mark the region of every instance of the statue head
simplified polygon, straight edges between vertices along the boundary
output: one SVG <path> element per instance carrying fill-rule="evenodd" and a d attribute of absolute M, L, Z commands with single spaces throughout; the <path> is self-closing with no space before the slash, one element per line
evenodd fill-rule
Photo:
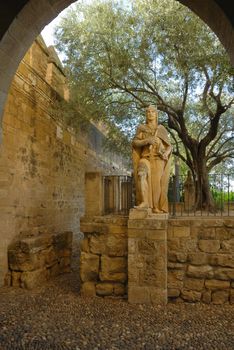
<path fill-rule="evenodd" d="M 148 105 L 150 106 L 146 107 L 146 120 L 147 124 L 149 122 L 155 121 L 157 124 L 158 120 L 158 112 L 156 107 L 152 105 Z"/>

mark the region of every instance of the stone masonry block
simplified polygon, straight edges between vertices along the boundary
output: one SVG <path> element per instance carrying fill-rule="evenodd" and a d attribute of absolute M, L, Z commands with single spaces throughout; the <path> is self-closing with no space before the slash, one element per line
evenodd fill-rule
<path fill-rule="evenodd" d="M 180 296 L 180 289 L 172 288 L 168 288 L 168 292 L 167 290 L 168 296 L 170 298 L 176 298 Z"/>
<path fill-rule="evenodd" d="M 113 284 L 114 289 L 113 291 L 114 295 L 119 296 L 124 296 L 126 293 L 126 288 L 124 284 L 116 283 L 117 284 Z"/>
<path fill-rule="evenodd" d="M 152 268 L 148 270 L 147 267 L 145 270 L 141 270 L 139 276 L 139 286 L 149 286 L 156 287 L 160 289 L 164 289 L 166 288 L 167 280 L 167 276 L 166 271 L 160 271 Z"/>
<path fill-rule="evenodd" d="M 207 227 L 222 227 L 223 225 L 223 220 L 217 219 L 211 219 L 203 218 L 200 223 L 202 227 L 206 228 Z"/>
<path fill-rule="evenodd" d="M 149 288 L 145 287 L 141 287 L 133 285 L 129 285 L 128 288 L 128 302 L 132 304 L 150 304 L 151 302 L 150 296 L 150 292 Z"/>
<path fill-rule="evenodd" d="M 89 239 L 87 238 L 83 238 L 85 239 L 81 240 L 80 244 L 80 248 L 82 252 L 84 252 L 88 253 L 89 251 Z"/>
<path fill-rule="evenodd" d="M 138 284 L 139 282 L 139 268 L 140 267 L 136 266 L 136 262 L 135 255 L 133 254 L 128 254 L 128 280 L 131 284 L 132 283 Z M 142 268 L 144 265 L 144 260 L 142 263 Z"/>
<path fill-rule="evenodd" d="M 165 230 L 147 230 L 146 233 L 146 235 L 149 240 L 164 241 L 166 240 L 167 236 L 167 231 Z"/>
<path fill-rule="evenodd" d="M 166 305 L 167 303 L 167 289 L 158 288 L 152 287 L 150 287 L 149 290 L 150 294 L 150 298 L 151 304 L 156 305 Z"/>
<path fill-rule="evenodd" d="M 219 291 L 214 291 L 212 294 L 212 303 L 215 304 L 219 305 L 222 304 L 227 303 L 229 299 L 229 291 L 223 291 L 217 290 Z"/>
<path fill-rule="evenodd" d="M 234 251 L 234 238 L 233 238 L 229 240 L 226 240 L 222 241 L 221 245 L 222 251 L 229 252 L 230 252 L 230 253 Z"/>
<path fill-rule="evenodd" d="M 187 261 L 187 254 L 182 252 L 172 251 L 171 250 L 168 254 L 168 261 L 173 262 L 178 262 L 183 263 Z"/>
<path fill-rule="evenodd" d="M 85 222 L 81 221 L 80 228 L 81 232 L 86 233 L 94 233 L 107 234 L 108 232 L 108 226 L 100 223 L 95 223 Z"/>
<path fill-rule="evenodd" d="M 187 271 L 187 276 L 197 278 L 202 278 L 200 279 L 207 278 L 212 278 L 214 274 L 213 268 L 211 266 L 207 265 L 201 266 L 197 266 L 189 265 Z"/>
<path fill-rule="evenodd" d="M 149 230 L 155 229 L 160 230 L 167 229 L 167 220 L 163 220 L 147 219 L 143 219 L 141 220 L 129 220 L 128 223 L 128 229 Z"/>
<path fill-rule="evenodd" d="M 99 257 L 100 256 L 92 254 L 83 252 L 81 253 L 80 264 L 80 275 L 82 282 L 95 281 L 99 280 L 98 279 L 99 271 Z"/>
<path fill-rule="evenodd" d="M 184 272 L 187 266 L 187 264 L 183 263 L 179 263 L 175 262 L 177 263 L 172 262 L 168 262 L 167 264 L 167 268 L 170 270 L 184 270 Z"/>
<path fill-rule="evenodd" d="M 169 219 L 169 226 L 178 227 L 189 227 L 191 225 L 190 220 L 191 219 L 185 219 L 185 220 L 178 218 L 174 219 Z"/>
<path fill-rule="evenodd" d="M 199 302 L 201 299 L 201 294 L 202 296 L 201 292 L 190 290 L 182 289 L 181 294 L 181 298 L 186 301 L 191 302 Z"/>
<path fill-rule="evenodd" d="M 180 247 L 180 239 L 178 238 L 170 238 L 172 239 L 168 239 L 167 244 L 168 252 L 172 251 L 181 250 Z"/>
<path fill-rule="evenodd" d="M 201 251 L 208 253 L 215 253 L 219 251 L 220 247 L 220 241 L 218 240 L 199 240 L 198 245 Z"/>
<path fill-rule="evenodd" d="M 230 232 L 227 227 L 220 227 L 215 229 L 215 235 L 216 239 L 223 240 L 227 240 L 231 238 L 231 236 Z"/>
<path fill-rule="evenodd" d="M 217 266 L 230 267 L 234 268 L 234 254 L 213 254 L 209 255 L 209 264 L 213 266 Z"/>
<path fill-rule="evenodd" d="M 96 291 L 97 295 L 104 296 L 108 296 L 112 295 L 113 291 L 113 284 L 109 283 L 97 283 L 96 286 Z"/>
<path fill-rule="evenodd" d="M 210 304 L 211 302 L 211 292 L 210 290 L 206 290 L 202 292 L 202 302 L 207 303 L 205 304 Z"/>
<path fill-rule="evenodd" d="M 230 281 L 215 280 L 211 279 L 212 280 L 206 280 L 205 283 L 206 288 L 213 290 L 222 289 L 226 289 L 230 288 Z"/>
<path fill-rule="evenodd" d="M 21 287 L 27 289 L 32 289 L 36 287 L 41 286 L 48 278 L 48 270 L 45 268 L 34 271 L 22 272 L 21 277 Z"/>
<path fill-rule="evenodd" d="M 232 218 L 226 218 L 228 219 L 224 219 L 223 224 L 224 222 L 224 226 L 232 228 L 234 227 L 234 219 Z"/>
<path fill-rule="evenodd" d="M 138 241 L 138 251 L 140 254 L 149 255 L 154 255 L 158 253 L 158 248 L 156 242 L 152 240 L 146 239 L 142 239 Z"/>
<path fill-rule="evenodd" d="M 215 233 L 215 228 L 211 227 L 205 227 L 207 228 L 201 227 L 193 227 L 192 225 L 191 230 L 191 236 L 192 238 L 201 239 L 214 239 L 216 238 Z"/>
<path fill-rule="evenodd" d="M 95 283 L 91 282 L 84 282 L 83 284 L 82 282 L 81 289 L 81 295 L 85 296 L 86 297 L 95 297 L 96 295 L 96 290 Z"/>
<path fill-rule="evenodd" d="M 127 259 L 123 257 L 114 257 L 102 256 L 101 259 L 101 268 L 100 277 L 101 281 L 125 282 L 127 277 Z"/>
<path fill-rule="evenodd" d="M 183 285 L 184 273 L 184 271 L 170 271 L 169 269 L 167 277 L 167 282 L 168 288 L 175 289 L 182 289 Z"/>
<path fill-rule="evenodd" d="M 126 226 L 116 225 L 108 225 L 108 232 L 111 236 L 113 233 L 113 235 L 117 234 L 118 235 L 123 234 L 121 235 L 127 236 L 127 224 Z"/>
<path fill-rule="evenodd" d="M 136 243 L 137 243 L 135 239 L 133 238 L 128 238 L 128 254 L 132 254 L 136 253 Z"/>
<path fill-rule="evenodd" d="M 45 262 L 44 255 L 39 252 L 35 254 L 31 253 L 26 253 L 22 252 L 19 248 L 19 250 L 8 250 L 8 256 L 9 268 L 14 271 L 31 271 L 36 270 L 42 268 L 45 264 Z"/>
<path fill-rule="evenodd" d="M 173 234 L 173 226 L 169 225 L 168 224 L 167 235 L 167 239 L 169 240 L 173 238 L 174 237 Z"/>
<path fill-rule="evenodd" d="M 220 280 L 234 280 L 234 270 L 233 268 L 229 268 L 222 267 L 214 269 L 214 278 Z"/>
<path fill-rule="evenodd" d="M 103 235 L 99 235 L 93 234 L 95 235 L 91 235 L 90 240 L 89 246 L 90 248 L 90 252 L 94 254 L 105 254 L 106 252 L 106 237 Z"/>
<path fill-rule="evenodd" d="M 208 257 L 206 253 L 198 252 L 194 252 L 196 253 L 189 253 L 188 256 L 188 262 L 193 265 L 206 265 L 208 262 Z"/>
<path fill-rule="evenodd" d="M 145 230 L 139 229 L 139 230 L 136 228 L 128 228 L 128 238 L 139 239 L 146 238 L 147 235 L 146 234 Z"/>
<path fill-rule="evenodd" d="M 204 279 L 198 279 L 186 278 L 184 281 L 184 288 L 187 290 L 202 291 L 204 287 Z"/>
<path fill-rule="evenodd" d="M 198 251 L 197 242 L 197 240 L 195 239 L 191 239 L 191 237 L 181 237 L 180 240 L 180 246 L 179 250 L 190 253 L 190 252 L 194 252 Z"/>
<path fill-rule="evenodd" d="M 125 235 L 119 234 L 112 235 L 114 234 L 110 235 L 108 235 L 106 241 L 106 250 L 108 255 L 111 256 L 122 257 L 127 255 L 128 248 L 127 245 L 127 237 L 126 239 Z"/>
<path fill-rule="evenodd" d="M 190 227 L 185 226 L 177 227 L 175 226 L 173 230 L 173 236 L 176 237 L 180 238 L 181 237 L 190 237 Z"/>

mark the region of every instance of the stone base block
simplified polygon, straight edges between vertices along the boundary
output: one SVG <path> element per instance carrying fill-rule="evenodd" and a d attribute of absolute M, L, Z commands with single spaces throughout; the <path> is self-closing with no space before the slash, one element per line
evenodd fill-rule
<path fill-rule="evenodd" d="M 169 215 L 167 214 L 169 213 L 153 213 L 151 208 L 143 208 L 135 207 L 131 209 L 130 208 L 129 216 L 129 220 L 137 220 L 144 219 L 148 218 L 158 220 L 167 220 Z"/>
<path fill-rule="evenodd" d="M 150 208 L 139 208 L 135 207 L 131 209 L 130 210 L 129 215 L 129 219 L 133 220 L 136 219 L 144 219 L 148 217 L 148 216 L 152 214 L 152 209 Z"/>
<path fill-rule="evenodd" d="M 159 288 L 144 286 L 131 286 L 131 284 L 128 288 L 128 302 L 132 304 L 143 304 L 162 305 L 166 305 L 167 303 L 167 290 L 165 289 L 163 290 Z"/>
<path fill-rule="evenodd" d="M 167 302 L 167 220 L 160 220 L 153 215 L 144 219 L 132 219 L 128 221 L 128 299 L 130 303 L 137 303 L 150 304 L 165 305 Z"/>
<path fill-rule="evenodd" d="M 13 242 L 8 248 L 8 258 L 9 268 L 8 279 L 11 285 L 15 287 L 21 287 L 27 289 L 32 289 L 41 285 L 51 277 L 56 276 L 62 273 L 70 272 L 72 247 L 72 232 L 65 232 L 61 233 L 42 233 L 38 235 L 30 237 L 23 237 Z"/>

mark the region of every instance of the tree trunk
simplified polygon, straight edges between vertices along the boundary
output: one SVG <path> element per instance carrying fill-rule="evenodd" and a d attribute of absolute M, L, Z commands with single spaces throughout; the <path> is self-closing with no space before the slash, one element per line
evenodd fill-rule
<path fill-rule="evenodd" d="M 196 196 L 195 209 L 200 210 L 206 210 L 212 212 L 216 210 L 214 201 L 210 188 L 208 173 L 205 160 L 201 160 L 203 161 L 199 161 L 196 167 Z"/>

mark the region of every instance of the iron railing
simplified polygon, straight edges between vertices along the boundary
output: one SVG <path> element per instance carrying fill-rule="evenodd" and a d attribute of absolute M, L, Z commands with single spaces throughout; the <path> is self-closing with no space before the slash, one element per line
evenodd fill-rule
<path fill-rule="evenodd" d="M 131 176 L 103 176 L 104 199 L 104 215 L 110 214 L 121 215 L 128 215 L 129 211 L 133 206 L 133 184 Z"/>
<path fill-rule="evenodd" d="M 209 179 L 210 191 L 214 204 L 214 206 L 209 205 L 207 206 L 202 205 L 202 203 L 197 203 L 197 207 L 195 204 L 196 200 L 195 188 L 195 184 L 191 181 L 185 181 L 187 180 L 186 176 L 172 176 L 170 179 L 168 195 L 169 199 L 169 211 L 170 215 L 175 216 L 234 216 L 234 174 L 230 173 L 231 174 L 209 174 Z M 199 198 L 203 198 L 202 197 L 200 192 Z"/>
<path fill-rule="evenodd" d="M 234 216 L 234 174 L 210 174 L 209 177 L 210 190 L 215 204 L 215 208 L 203 208 L 201 204 L 197 210 L 195 207 L 195 185 L 190 181 L 185 181 L 187 180 L 186 176 L 172 176 L 170 179 L 168 192 L 169 206 L 169 214 L 174 217 L 183 216 Z M 135 205 L 134 200 L 134 184 L 131 176 L 104 176 L 103 178 L 104 214 L 128 215 L 130 209 Z"/>

